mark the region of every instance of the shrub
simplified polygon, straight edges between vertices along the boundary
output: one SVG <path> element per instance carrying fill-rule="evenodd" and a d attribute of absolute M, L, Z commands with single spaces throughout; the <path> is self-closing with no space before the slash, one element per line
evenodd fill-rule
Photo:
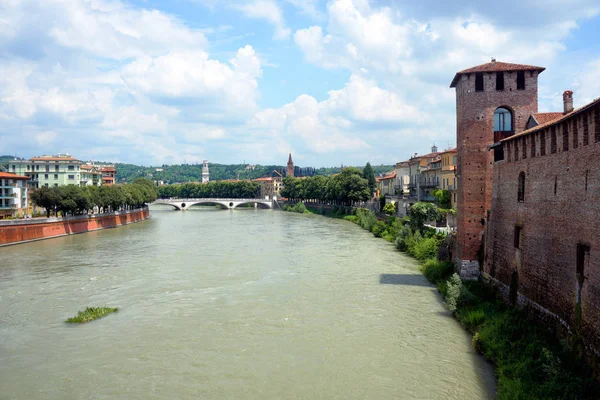
<path fill-rule="evenodd" d="M 376 215 L 372 211 L 365 209 L 358 209 L 356 215 L 358 218 L 358 223 L 362 228 L 371 232 L 373 227 L 377 221 Z"/>
<path fill-rule="evenodd" d="M 450 281 L 447 281 L 447 286 L 446 301 L 448 306 L 451 311 L 456 312 L 457 308 L 465 306 L 474 302 L 474 297 L 463 284 L 459 275 L 455 273 L 451 276 Z"/>
<path fill-rule="evenodd" d="M 396 208 L 394 204 L 392 203 L 387 203 L 383 208 L 383 213 L 385 213 L 387 215 L 392 215 L 396 213 Z"/>
<path fill-rule="evenodd" d="M 429 259 L 422 265 L 420 269 L 430 282 L 435 283 L 445 280 L 449 277 L 453 270 L 453 266 L 451 262 L 447 262 L 439 261 L 435 259 Z"/>
<path fill-rule="evenodd" d="M 408 237 L 412 236 L 412 232 L 410 227 L 407 225 L 403 225 L 399 230 L 396 237 L 395 241 L 395 245 L 398 250 L 405 252 L 408 250 L 408 245 L 407 247 L 406 241 Z"/>
<path fill-rule="evenodd" d="M 373 225 L 372 230 L 371 230 L 375 237 L 381 237 L 383 232 L 386 230 L 386 225 L 383 221 L 379 221 L 379 220 Z"/>
<path fill-rule="evenodd" d="M 342 218 L 345 220 L 350 221 L 354 223 L 358 223 L 358 217 L 354 215 L 347 215 Z"/>
<path fill-rule="evenodd" d="M 438 249 L 438 241 L 434 238 L 425 238 L 415 242 L 414 247 L 412 251 L 414 257 L 421 261 L 423 261 L 434 258 L 436 257 Z"/>

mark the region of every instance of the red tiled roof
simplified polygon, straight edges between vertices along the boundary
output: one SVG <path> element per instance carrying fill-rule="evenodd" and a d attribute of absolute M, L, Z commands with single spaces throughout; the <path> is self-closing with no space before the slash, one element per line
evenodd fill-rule
<path fill-rule="evenodd" d="M 451 83 L 450 87 L 455 87 L 461 74 L 468 74 L 480 72 L 502 72 L 521 71 L 523 70 L 528 71 L 535 70 L 541 72 L 546 68 L 537 66 L 520 64 L 515 64 L 495 61 L 488 63 L 484 64 L 473 67 L 457 72 Z"/>
<path fill-rule="evenodd" d="M 102 172 L 116 172 L 116 171 L 115 167 L 103 167 L 102 170 Z"/>
<path fill-rule="evenodd" d="M 29 160 L 34 161 L 70 161 L 81 162 L 81 161 L 72 157 L 61 157 L 47 156 L 44 156 L 40 157 L 33 157 Z"/>
<path fill-rule="evenodd" d="M 26 180 L 30 179 L 30 178 L 26 176 L 22 176 L 10 173 L 2 172 L 0 172 L 0 179 L 9 179 Z"/>
<path fill-rule="evenodd" d="M 397 175 L 395 171 L 396 170 L 386 173 L 383 177 L 379 177 L 375 179 L 379 181 L 384 180 L 391 179 L 395 179 Z"/>
<path fill-rule="evenodd" d="M 541 113 L 531 114 L 531 116 L 535 119 L 538 124 L 538 125 L 545 124 L 552 121 L 562 117 L 565 114 L 561 112 L 550 112 L 546 113 Z"/>
<path fill-rule="evenodd" d="M 258 178 L 254 180 L 256 181 L 271 181 L 274 179 L 271 177 L 261 177 L 263 178 Z"/>
<path fill-rule="evenodd" d="M 500 141 L 503 142 L 508 141 L 516 138 L 521 137 L 525 135 L 539 131 L 549 127 L 553 125 L 556 125 L 564 121 L 569 119 L 574 116 L 595 106 L 600 106 L 600 97 L 590 103 L 575 110 L 567 114 L 562 114 L 561 112 L 561 117 L 556 119 L 550 120 L 545 123 L 523 131 L 519 133 L 504 139 Z"/>

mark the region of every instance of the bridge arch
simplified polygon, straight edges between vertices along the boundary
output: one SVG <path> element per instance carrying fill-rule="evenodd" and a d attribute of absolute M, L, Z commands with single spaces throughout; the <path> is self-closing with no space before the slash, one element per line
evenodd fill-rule
<path fill-rule="evenodd" d="M 174 208 L 178 211 L 180 211 L 183 209 L 179 206 L 181 205 L 176 203 L 165 201 L 160 201 L 158 200 L 150 204 L 153 205 L 165 205 L 170 206 Z"/>
<path fill-rule="evenodd" d="M 187 203 L 187 207 L 185 209 L 187 210 L 194 206 L 203 205 L 213 205 L 218 206 L 223 209 L 227 209 L 229 208 L 224 202 L 207 199 L 207 200 L 189 202 Z"/>
<path fill-rule="evenodd" d="M 271 209 L 272 207 L 271 203 L 266 201 L 248 200 L 246 201 L 241 201 L 235 204 L 232 208 L 234 209 L 244 205 L 250 204 L 255 205 L 253 204 L 257 204 L 257 207 L 265 209 Z"/>

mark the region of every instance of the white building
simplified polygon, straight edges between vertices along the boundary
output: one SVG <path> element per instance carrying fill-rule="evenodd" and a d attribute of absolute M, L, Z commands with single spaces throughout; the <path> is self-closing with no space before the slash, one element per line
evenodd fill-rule
<path fill-rule="evenodd" d="M 0 219 L 22 215 L 28 212 L 28 199 L 27 182 L 29 177 L 10 173 L 0 172 Z"/>

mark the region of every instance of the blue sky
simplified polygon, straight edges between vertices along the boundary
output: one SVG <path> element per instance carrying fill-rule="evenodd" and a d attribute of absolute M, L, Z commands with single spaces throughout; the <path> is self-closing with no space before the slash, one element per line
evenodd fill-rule
<path fill-rule="evenodd" d="M 455 146 L 455 92 L 448 86 L 456 71 L 489 61 L 492 56 L 501 61 L 539 65 L 548 68 L 540 77 L 539 111 L 561 110 L 563 90 L 574 89 L 576 107 L 600 96 L 600 3 L 596 0 L 419 1 L 353 0 L 0 0 L 0 154 L 34 155 L 67 152 L 79 158 L 153 165 L 202 162 L 284 164 L 290 151 L 299 166 L 390 164 L 407 158 L 410 154 L 428 152 L 433 142 L 441 149 Z"/>

